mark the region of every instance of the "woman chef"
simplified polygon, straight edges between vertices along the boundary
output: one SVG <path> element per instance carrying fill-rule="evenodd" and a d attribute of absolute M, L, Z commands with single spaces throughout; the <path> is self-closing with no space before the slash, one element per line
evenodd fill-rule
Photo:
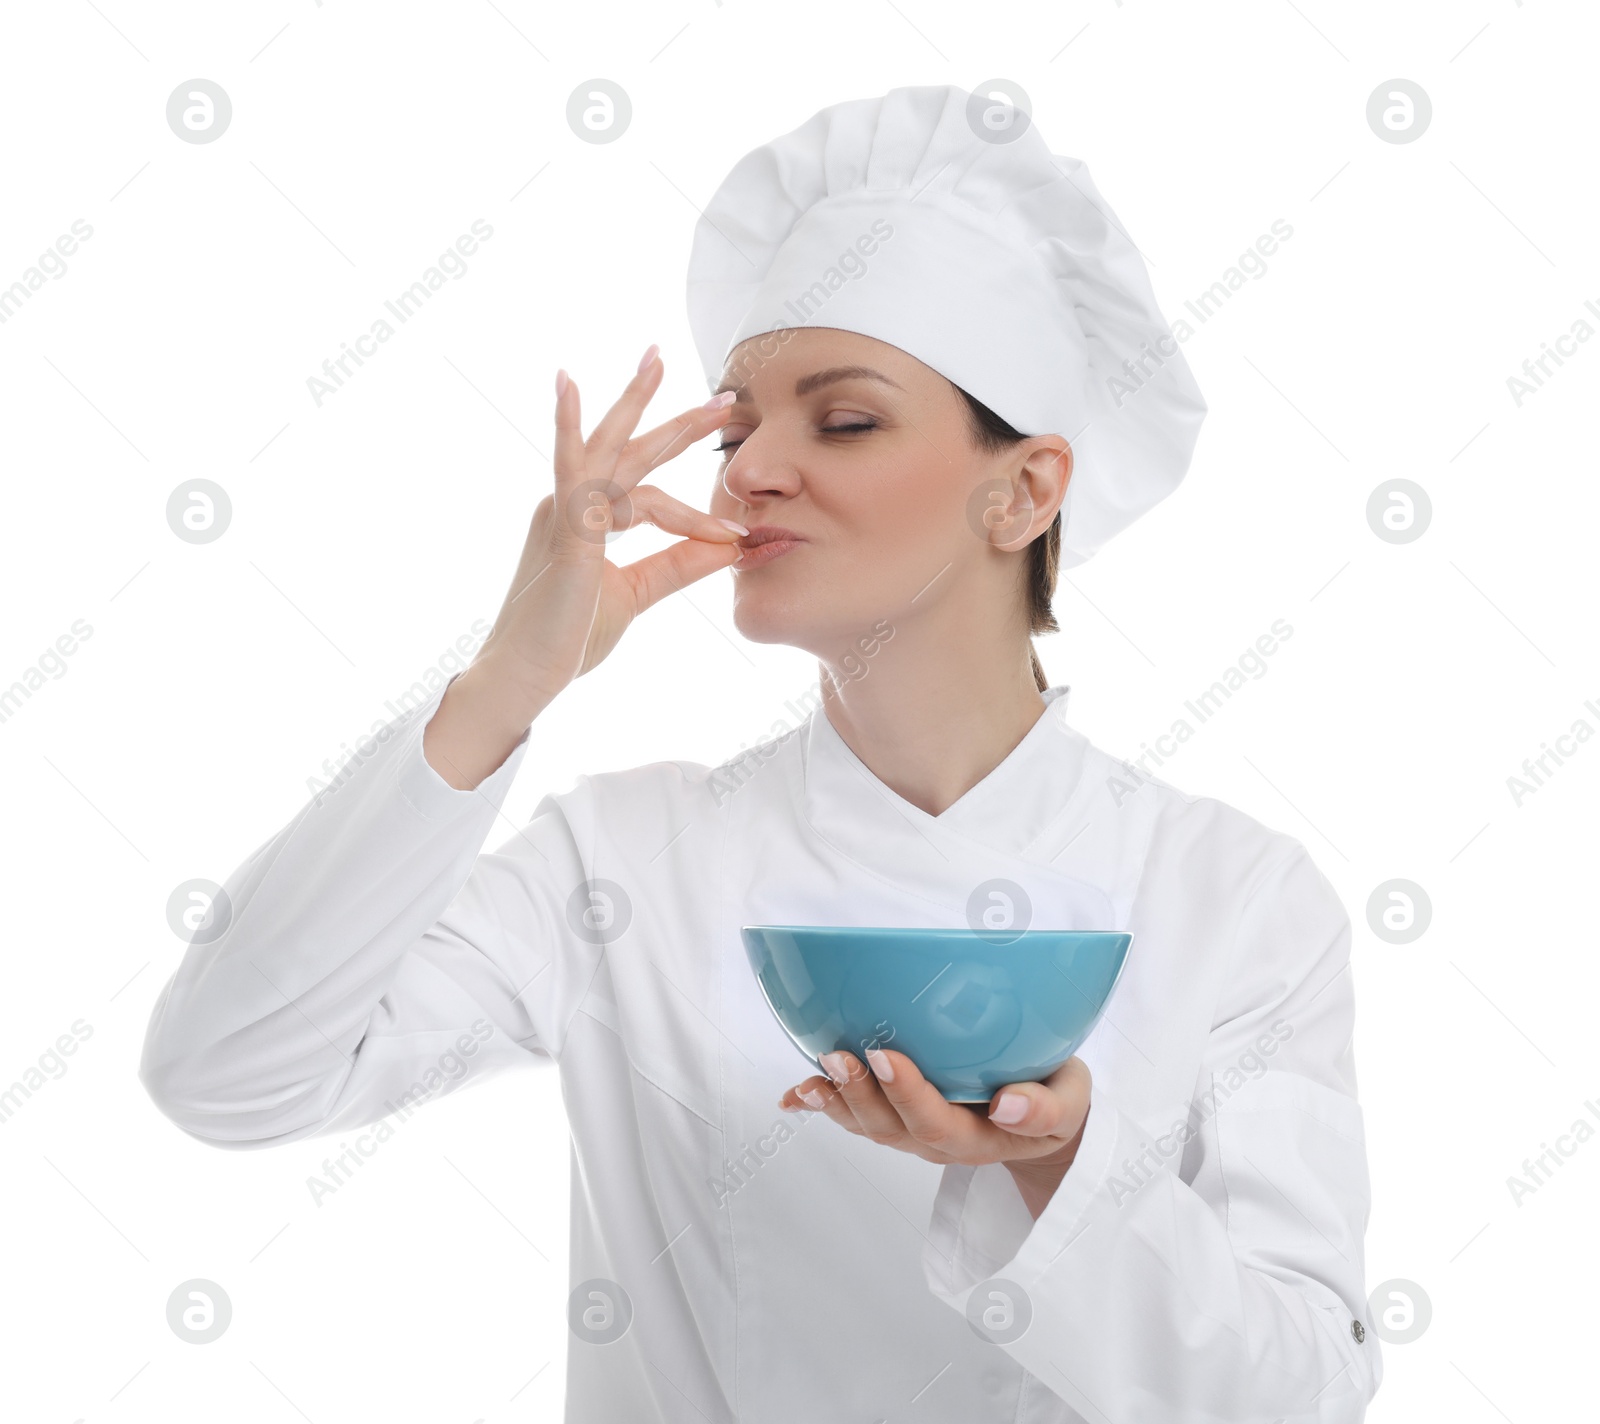
<path fill-rule="evenodd" d="M 140 1076 L 165 1115 L 217 1147 L 256 1148 L 354 1131 L 504 1067 L 557 1062 L 572 1135 L 570 1421 L 1153 1422 L 1359 1421 L 1382 1376 L 1377 1339 L 1363 1320 L 1368 1179 L 1353 1060 L 1349 919 L 1301 843 L 1219 803 L 1131 771 L 1075 731 L 1031 652 L 1056 578 L 1164 496 L 1182 479 L 1205 408 L 1132 244 L 1076 160 L 1054 156 L 1028 120 L 954 87 L 915 87 L 833 106 L 739 161 L 710 201 L 693 237 L 688 313 L 714 398 L 642 434 L 633 433 L 664 372 L 655 347 L 586 440 L 576 383 L 558 375 L 553 493 L 540 501 L 502 610 L 472 666 L 389 726 L 376 751 L 233 871 L 217 926 L 193 942 L 152 1013 Z M 959 926 L 998 895 L 1037 928 L 1129 930 L 1134 946 L 1107 1013 L 1077 1055 L 1044 1081 L 1013 1084 L 984 1109 L 949 1104 L 892 1043 L 813 1075 L 764 1002 L 739 938 L 742 923 Z M 739 631 L 816 655 L 820 695 L 804 719 L 715 768 L 678 760 L 582 777 L 484 854 L 535 718 L 657 599 L 729 567 Z M 670 498 L 643 477 L 716 430 L 723 454 L 709 514 Z M 605 532 L 650 523 L 683 539 L 626 568 L 607 561 Z"/>

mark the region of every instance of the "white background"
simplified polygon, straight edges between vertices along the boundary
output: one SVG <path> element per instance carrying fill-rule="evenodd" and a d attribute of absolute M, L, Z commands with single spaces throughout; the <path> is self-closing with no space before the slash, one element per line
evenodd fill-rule
<path fill-rule="evenodd" d="M 1506 1181 L 1600 1100 L 1592 896 L 1599 738 L 1516 805 L 1506 779 L 1580 718 L 1600 730 L 1594 619 L 1596 341 L 1518 405 L 1506 380 L 1600 301 L 1593 97 L 1600 28 L 1580 0 L 1468 0 L 1455 4 L 1098 0 L 1054 6 L 928 3 L 398 4 L 142 5 L 104 0 L 5 11 L 3 287 L 82 218 L 94 234 L 0 329 L 5 551 L 0 570 L 0 688 L 23 676 L 79 618 L 93 634 L 0 729 L 10 992 L 0 997 L 0 1088 L 82 1018 L 93 1035 L 0 1129 L 6 1264 L 0 1413 L 19 1420 L 539 1420 L 559 1417 L 565 1344 L 567 1139 L 556 1070 L 512 1074 L 428 1108 L 320 1207 L 306 1186 L 336 1141 L 227 1153 L 188 1139 L 156 1112 L 134 1074 L 151 1003 L 183 952 L 164 907 L 179 883 L 225 876 L 301 807 L 317 777 L 477 620 L 494 618 L 548 470 L 555 369 L 581 381 L 588 426 L 657 341 L 667 369 L 652 421 L 705 398 L 682 298 L 695 213 L 737 157 L 831 103 L 907 84 L 1020 82 L 1052 151 L 1079 157 L 1142 250 L 1172 320 L 1280 218 L 1294 235 L 1184 348 L 1212 411 L 1181 489 L 1063 582 L 1043 662 L 1090 740 L 1133 758 L 1279 618 L 1294 634 L 1158 774 L 1303 839 L 1354 921 L 1358 1065 L 1373 1179 L 1367 1282 L 1414 1281 L 1432 1301 L 1433 1323 L 1416 1343 L 1389 1346 L 1372 1421 L 1572 1418 L 1591 1409 L 1599 1141 L 1589 1141 L 1519 1206 Z M 495 842 L 576 775 L 671 757 L 714 763 L 761 736 L 815 677 L 806 655 L 738 638 L 723 572 L 645 615 L 611 659 L 543 714 Z M 319 409 L 305 382 L 480 217 L 494 227 L 468 267 Z M 171 1289 L 197 1276 L 227 1289 L 234 1323 L 213 1345 L 180 1342 L 164 1318 Z M 598 75 L 628 91 L 634 118 L 616 143 L 584 144 L 566 125 L 568 94 Z M 212 144 L 180 143 L 164 119 L 169 93 L 198 76 L 228 91 L 232 125 Z M 1396 76 L 1426 89 L 1434 117 L 1415 143 L 1381 142 L 1365 120 L 1369 93 Z M 200 476 L 228 491 L 233 523 L 213 544 L 184 543 L 165 522 L 171 492 Z M 1389 945 L 1368 927 L 1367 897 L 1392 877 L 1425 887 L 1433 920 L 1418 940 Z M 1396 476 L 1428 491 L 1432 523 L 1413 543 L 1385 543 L 1367 524 L 1368 496 Z M 701 446 L 659 481 L 704 507 L 715 459 Z M 616 550 L 630 559 L 665 541 L 644 529 Z"/>

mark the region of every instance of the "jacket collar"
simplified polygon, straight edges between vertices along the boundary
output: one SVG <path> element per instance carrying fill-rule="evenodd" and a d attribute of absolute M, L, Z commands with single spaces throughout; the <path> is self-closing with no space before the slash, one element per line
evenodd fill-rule
<path fill-rule="evenodd" d="M 841 816 L 857 828 L 856 844 L 868 844 L 879 833 L 934 835 L 934 844 L 945 844 L 946 832 L 1010 853 L 1021 855 L 1068 802 L 1081 774 L 1085 739 L 1065 722 L 1066 685 L 1055 685 L 1042 693 L 1046 704 L 1037 721 L 1002 761 L 937 817 L 906 801 L 878 778 L 847 745 L 820 705 L 812 711 L 803 732 L 807 808 L 812 820 L 838 826 Z"/>
<path fill-rule="evenodd" d="M 1036 723 L 1001 762 L 941 814 L 934 817 L 893 792 L 849 748 L 818 704 L 797 731 L 796 792 L 812 830 L 844 855 L 924 902 L 943 923 L 968 923 L 968 900 L 986 881 L 1003 880 L 1022 885 L 1032 900 L 1033 925 L 1043 928 L 1116 928 L 1124 922 L 1138 873 L 1126 836 L 1095 836 L 1094 827 L 1128 819 L 1122 814 L 1109 818 L 1105 768 L 1115 766 L 1065 720 L 1067 685 L 1055 685 L 1044 691 L 1045 707 Z M 1145 839 L 1139 836 L 1136 860 L 1141 863 Z"/>

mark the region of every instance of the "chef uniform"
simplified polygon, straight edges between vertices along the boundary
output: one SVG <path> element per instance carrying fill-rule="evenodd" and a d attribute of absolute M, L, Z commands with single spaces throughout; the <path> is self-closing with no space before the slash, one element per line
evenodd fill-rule
<path fill-rule="evenodd" d="M 716 767 L 676 760 L 587 776 L 540 801 L 530 823 L 483 850 L 530 739 L 473 790 L 451 788 L 423 757 L 423 732 L 445 689 L 389 723 L 374 749 L 231 874 L 213 926 L 198 935 L 153 1008 L 140 1073 L 154 1101 L 184 1132 L 223 1148 L 248 1149 L 367 1129 L 506 1068 L 557 1065 L 571 1132 L 569 1421 L 976 1424 L 1273 1424 L 1278 1420 L 1355 1424 L 1382 1377 L 1362 1281 L 1369 1187 L 1353 1060 L 1349 919 L 1301 843 L 1209 798 L 1189 796 L 1106 755 L 1071 726 L 1059 684 L 1035 724 L 1001 763 L 937 817 L 903 800 L 853 755 L 815 699 L 765 740 Z M 1001 1164 L 940 1166 L 843 1131 L 820 1113 L 779 1111 L 782 1092 L 814 1071 L 773 1017 L 740 943 L 741 924 L 967 926 L 971 899 L 998 886 L 1026 929 L 1128 930 L 1133 946 L 1109 1007 L 1079 1053 L 1092 1072 L 1092 1105 L 1076 1159 L 1036 1221 Z M 760 153 L 765 179 L 803 214 L 870 173 L 885 193 L 956 151 L 1013 164 L 1019 150 L 961 138 L 969 95 L 934 87 L 834 107 Z M 1186 458 L 1199 396 L 1172 360 L 1150 373 L 1148 469 L 1119 497 L 1087 484 L 1077 558 L 1176 482 L 1159 442 Z M 706 214 L 759 261 L 782 249 L 761 246 L 737 168 Z M 722 283 L 723 318 L 691 303 L 708 368 L 721 360 L 745 310 Z M 931 988 L 952 1018 L 992 1011 L 981 983 L 957 980 Z M 1125 272 L 1119 295 L 1096 297 L 1124 325 L 1149 292 Z M 1126 241 L 1096 194 L 1083 227 L 1102 245 Z M 1129 438 L 1107 429 L 1091 470 L 1108 478 Z M 1092 292 L 1099 261 L 1081 241 L 1073 257 Z M 910 153 L 905 174 L 850 158 Z M 701 227 L 694 270 L 716 285 Z M 858 317 L 829 299 L 816 325 Z M 898 211 L 895 237 L 920 237 Z"/>

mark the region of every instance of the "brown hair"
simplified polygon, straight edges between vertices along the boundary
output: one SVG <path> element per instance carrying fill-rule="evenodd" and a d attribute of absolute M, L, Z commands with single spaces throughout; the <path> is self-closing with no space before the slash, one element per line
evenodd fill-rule
<path fill-rule="evenodd" d="M 1060 562 L 1061 517 L 1059 509 L 1044 536 L 1035 538 L 1029 547 L 1026 580 L 1027 611 L 1030 636 L 1060 631 L 1051 606 L 1058 578 Z M 1000 453 L 1029 437 L 1015 428 L 959 386 L 953 387 L 967 404 L 969 425 L 976 447 L 985 452 Z M 1037 688 L 1042 692 L 1048 685 L 1039 658 L 1030 641 L 1030 659 Z"/>

